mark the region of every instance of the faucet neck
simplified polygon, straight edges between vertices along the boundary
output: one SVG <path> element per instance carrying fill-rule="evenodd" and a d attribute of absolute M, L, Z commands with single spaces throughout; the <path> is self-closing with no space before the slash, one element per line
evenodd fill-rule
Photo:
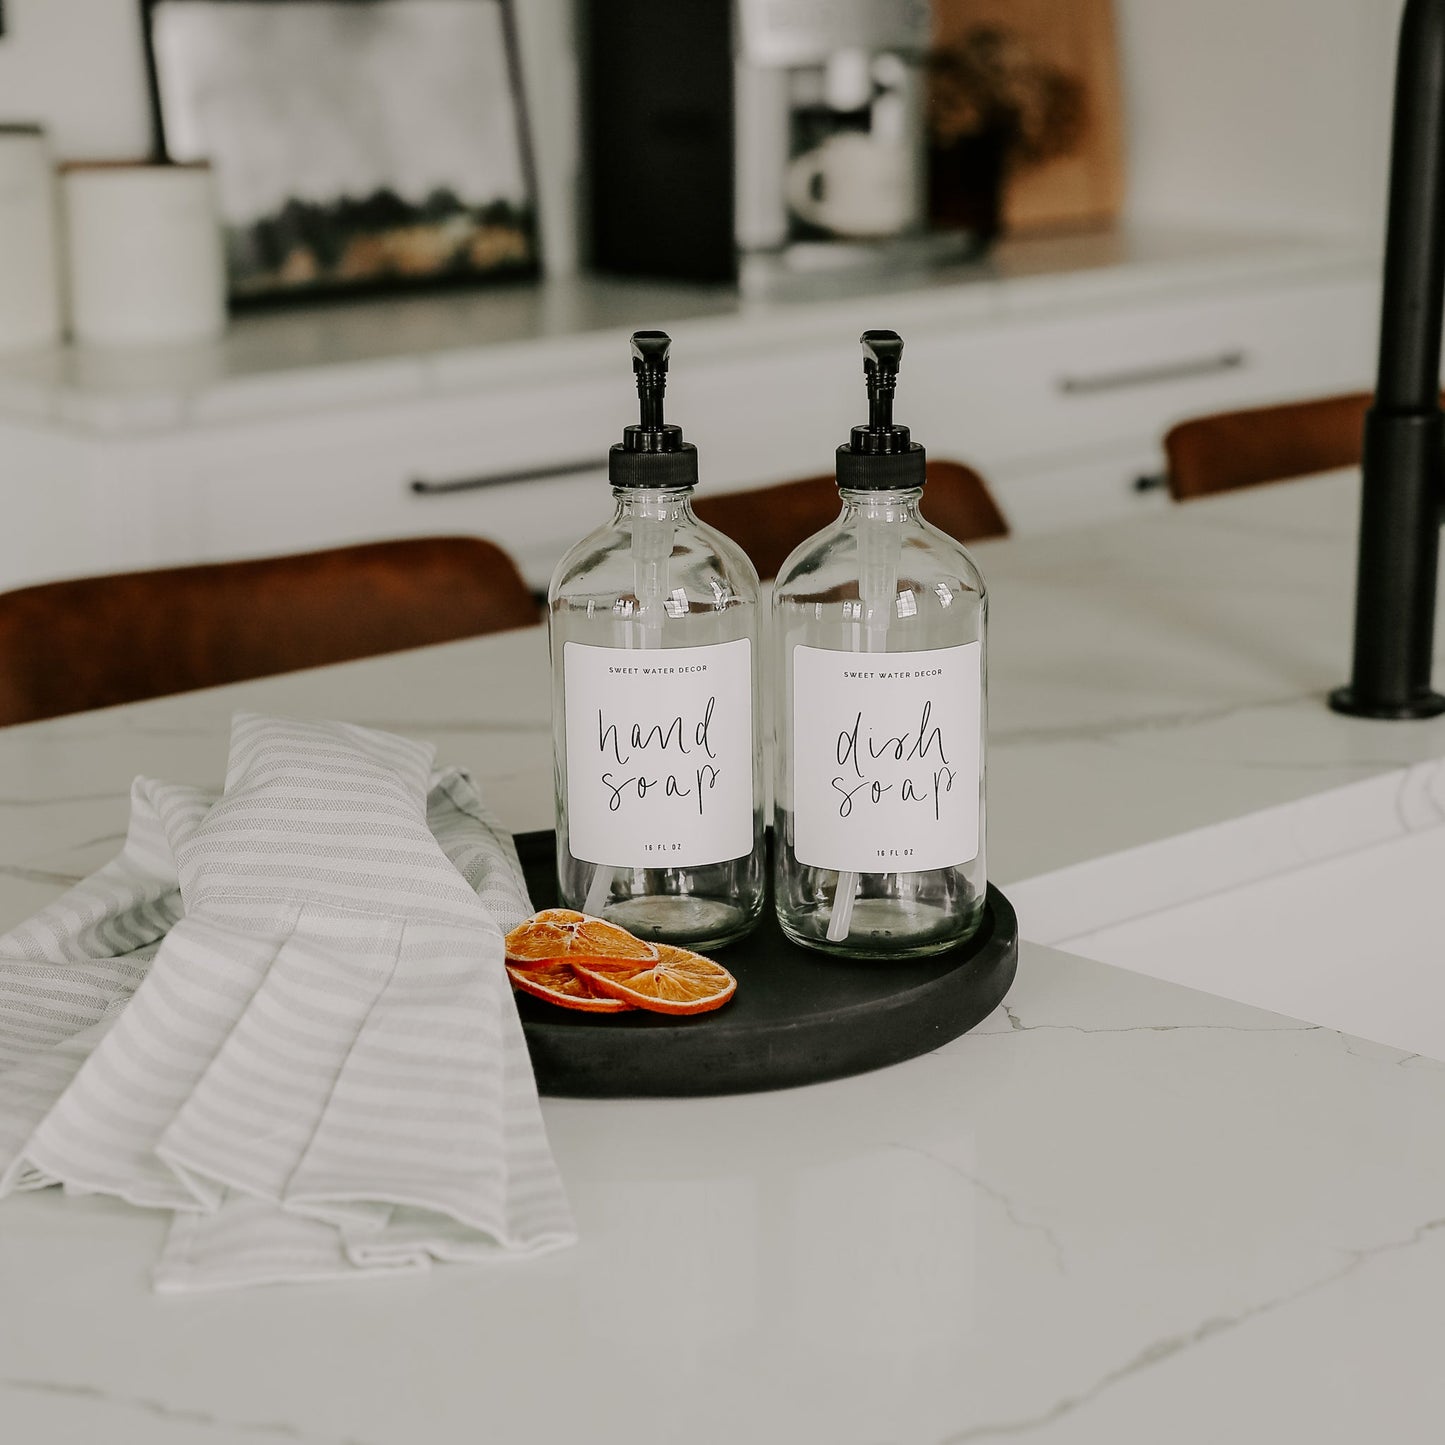
<path fill-rule="evenodd" d="M 1435 412 L 1439 409 L 1442 315 L 1445 311 L 1445 0 L 1408 0 L 1402 19 L 1397 67 L 1380 350 L 1376 405 L 1388 414 Z"/>
<path fill-rule="evenodd" d="M 1445 696 L 1430 688 L 1442 499 L 1445 494 L 1445 431 L 1440 405 L 1442 312 L 1445 308 L 1445 0 L 1408 0 L 1402 20 L 1397 68 L 1389 211 L 1376 398 L 1365 424 L 1352 683 L 1331 693 L 1331 707 L 1350 715 L 1399 720 L 1445 714 Z"/>

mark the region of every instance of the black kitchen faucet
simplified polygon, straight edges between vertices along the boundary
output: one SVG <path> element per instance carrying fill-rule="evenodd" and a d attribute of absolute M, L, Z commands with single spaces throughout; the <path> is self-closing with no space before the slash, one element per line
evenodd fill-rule
<path fill-rule="evenodd" d="M 1442 312 L 1445 308 L 1445 0 L 1408 0 L 1402 20 L 1398 55 L 1377 389 L 1365 426 L 1361 517 L 1352 680 L 1329 697 L 1335 711 L 1384 720 L 1431 717 L 1445 712 L 1445 697 L 1430 688 L 1441 508 L 1445 493 L 1445 444 L 1440 399 Z"/>

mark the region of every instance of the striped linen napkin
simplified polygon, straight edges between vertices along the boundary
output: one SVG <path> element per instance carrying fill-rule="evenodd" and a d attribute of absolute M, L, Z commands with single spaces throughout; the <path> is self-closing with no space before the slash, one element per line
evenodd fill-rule
<path fill-rule="evenodd" d="M 433 771 L 432 747 L 352 725 L 236 716 L 224 795 L 138 778 L 126 844 L 117 859 L 0 939 L 0 1194 L 58 1184 L 175 1212 L 155 1278 L 157 1290 L 182 1292 L 269 1282 L 386 1275 L 425 1268 L 433 1259 L 471 1261 L 571 1244 L 575 1231 L 544 1130 L 532 1072 L 503 964 L 503 934 L 531 912 L 514 847 L 460 770 Z"/>

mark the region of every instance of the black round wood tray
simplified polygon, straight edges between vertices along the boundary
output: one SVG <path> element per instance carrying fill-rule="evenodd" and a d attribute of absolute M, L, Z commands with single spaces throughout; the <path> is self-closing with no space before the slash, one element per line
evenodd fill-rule
<path fill-rule="evenodd" d="M 868 1071 L 929 1052 L 974 1027 L 1002 1002 L 1015 976 L 1018 951 L 1017 918 L 1006 896 L 989 886 L 984 923 L 971 940 L 954 950 L 922 960 L 865 962 L 814 954 L 786 940 L 770 906 L 755 931 L 715 955 L 739 979 L 735 999 L 716 1012 L 681 1018 L 638 1012 L 604 1015 L 568 1011 L 523 994 L 516 997 L 540 1093 L 576 1097 L 627 1097 L 731 1094 L 795 1086 Z M 533 905 L 538 910 L 556 905 L 555 838 L 551 831 L 519 835 L 516 840 Z"/>

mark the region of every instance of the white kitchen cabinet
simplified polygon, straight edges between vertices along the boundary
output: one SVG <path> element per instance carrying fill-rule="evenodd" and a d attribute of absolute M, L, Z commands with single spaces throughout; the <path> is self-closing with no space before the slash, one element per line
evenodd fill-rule
<path fill-rule="evenodd" d="M 975 332 L 922 338 L 911 348 L 907 402 L 921 416 L 936 417 L 935 436 L 946 433 L 949 446 L 969 445 L 977 456 L 999 458 L 1088 448 L 1154 433 L 1182 417 L 1291 395 L 1360 385 L 1371 361 L 1367 345 L 1376 307 L 1371 285 L 1329 280 L 1314 285 L 1140 304 L 1053 320 L 1041 318 L 991 329 L 986 338 Z"/>
<path fill-rule="evenodd" d="M 588 517 L 602 518 L 610 501 L 604 470 L 608 440 L 620 424 L 607 386 L 596 383 L 513 390 L 315 418 L 297 417 L 278 424 L 234 424 L 212 435 L 213 446 L 177 446 L 167 471 L 171 504 L 160 508 L 160 521 L 173 529 L 157 546 L 163 553 L 213 559 L 310 548 L 395 536 L 469 533 L 490 536 L 513 554 L 533 581 L 543 583 L 562 547 L 582 533 Z M 459 490 L 424 492 L 414 489 L 452 486 L 478 483 Z M 539 471 L 560 473 L 517 481 L 506 479 Z"/>
<path fill-rule="evenodd" d="M 987 475 L 1016 532 L 1044 531 L 1164 503 L 1134 483 L 1161 467 L 1160 438 L 1169 424 L 1190 414 L 1368 385 L 1378 289 L 1373 259 L 1320 245 L 1131 237 L 1003 248 L 988 265 L 877 294 L 769 306 L 728 297 L 612 288 L 602 302 L 571 292 L 472 298 L 245 320 L 216 348 L 104 358 L 74 352 L 0 363 L 0 495 L 6 500 L 0 586 L 106 570 L 275 553 L 392 536 L 460 532 L 490 535 L 515 555 L 532 584 L 543 586 L 559 554 L 609 509 L 605 453 L 636 414 L 624 338 L 633 326 L 666 326 L 676 339 L 668 413 L 700 448 L 703 487 L 727 491 L 830 470 L 833 450 L 865 412 L 857 334 L 868 326 L 895 326 L 908 341 L 897 413 L 934 455 L 967 461 Z"/>

